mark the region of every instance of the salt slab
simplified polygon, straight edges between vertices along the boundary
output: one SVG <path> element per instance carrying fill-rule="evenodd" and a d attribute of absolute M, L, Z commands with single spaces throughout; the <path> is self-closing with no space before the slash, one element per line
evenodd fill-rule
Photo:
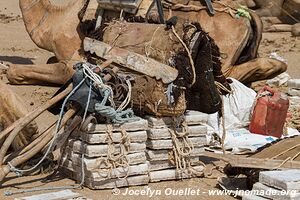
<path fill-rule="evenodd" d="M 155 150 L 147 149 L 146 152 L 147 159 L 150 161 L 159 161 L 168 160 L 169 158 L 169 154 L 172 154 L 172 150 Z M 191 153 L 190 156 L 193 157 L 200 156 L 204 154 L 205 149 L 200 147 L 196 147 Z"/>
<path fill-rule="evenodd" d="M 107 134 L 105 133 L 100 133 L 96 134 L 81 134 L 81 139 L 87 143 L 92 144 L 104 144 L 109 142 L 110 140 Z M 145 131 L 137 131 L 135 132 L 127 132 L 130 142 L 146 142 L 147 138 L 147 132 Z M 121 132 L 114 132 L 110 135 L 112 135 L 112 141 L 115 143 L 120 143 L 123 137 Z"/>
<path fill-rule="evenodd" d="M 148 121 L 143 119 L 140 119 L 140 120 L 132 122 L 130 122 L 122 124 L 108 124 L 110 125 L 104 124 L 89 124 L 87 133 L 106 133 L 106 132 L 111 130 L 112 127 L 112 129 L 113 132 L 125 130 L 128 131 L 138 131 L 147 130 L 148 128 Z M 111 125 L 111 128 L 110 127 Z"/>
<path fill-rule="evenodd" d="M 147 131 L 148 137 L 148 138 L 153 140 L 166 139 L 170 139 L 171 137 L 170 131 L 169 128 L 163 128 L 161 129 L 150 129 Z M 193 137 L 199 136 L 203 136 L 207 134 L 207 127 L 203 125 L 197 125 L 193 126 L 188 126 L 187 128 L 188 136 Z M 178 128 L 176 131 L 180 133 L 182 132 L 182 128 Z"/>
<path fill-rule="evenodd" d="M 187 178 L 198 177 L 194 174 L 195 175 L 189 175 L 188 169 L 183 172 L 179 172 L 175 169 L 168 169 L 166 170 L 155 171 L 149 172 L 150 182 L 156 182 L 168 180 L 172 180 L 183 179 Z M 200 173 L 201 172 L 205 169 L 204 168 L 203 166 L 197 166 L 193 169 Z"/>
<path fill-rule="evenodd" d="M 158 150 L 165 149 L 173 149 L 173 142 L 170 138 L 169 140 L 149 140 L 146 142 L 147 148 Z M 195 146 L 193 147 L 203 147 L 205 146 L 207 142 L 206 137 L 202 136 L 204 137 L 195 137 L 189 138 L 190 142 Z"/>
<path fill-rule="evenodd" d="M 103 145 L 97 144 L 91 145 L 93 144 L 87 144 L 79 140 L 75 140 L 77 141 L 71 141 L 69 144 L 70 148 L 74 149 L 72 150 L 78 153 L 82 153 L 88 157 L 94 157 L 107 156 L 108 149 L 108 145 Z M 130 146 L 129 152 L 127 153 L 131 153 L 144 152 L 146 149 L 146 144 L 144 143 L 131 143 Z M 115 150 L 115 154 L 119 154 L 120 152 L 120 144 L 114 144 Z"/>

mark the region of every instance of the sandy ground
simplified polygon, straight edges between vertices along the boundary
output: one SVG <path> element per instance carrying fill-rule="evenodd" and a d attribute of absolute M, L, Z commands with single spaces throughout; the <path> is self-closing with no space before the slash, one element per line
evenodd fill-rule
<path fill-rule="evenodd" d="M 18 5 L 18 0 L 11 0 L 9 1 L 0 1 L 0 60 L 5 63 L 10 62 L 16 64 L 38 64 L 45 63 L 52 54 L 46 51 L 39 49 L 30 39 L 24 27 Z M 287 60 L 289 64 L 288 73 L 294 78 L 300 78 L 300 38 L 292 38 L 289 33 L 268 33 L 264 35 L 262 44 L 259 50 L 261 56 L 267 56 L 272 52 L 276 52 Z M 0 199 L 12 199 L 23 195 L 17 195 L 6 198 L 3 194 L 4 191 L 10 189 L 14 190 L 20 188 L 24 189 L 33 187 L 46 186 L 69 186 L 74 184 L 74 181 L 66 178 L 60 177 L 45 183 L 45 177 L 48 175 L 43 175 L 28 177 L 15 178 L 13 173 L 9 177 L 0 188 Z M 54 87 L 34 86 L 11 86 L 11 88 L 23 98 L 30 111 L 31 110 L 42 104 L 54 94 L 59 89 Z M 150 184 L 151 189 L 162 190 L 166 188 L 179 189 L 191 188 L 200 189 L 203 193 L 211 189 L 216 189 L 217 183 L 216 177 L 225 175 L 218 173 L 214 173 L 215 178 L 207 178 L 166 182 L 154 184 Z M 137 199 L 142 198 L 139 196 L 133 197 L 120 195 L 115 197 L 110 190 L 104 191 L 92 191 L 85 188 L 77 192 L 84 194 L 87 197 L 94 199 Z M 233 197 L 227 196 L 208 196 L 208 194 L 201 193 L 201 196 L 157 196 L 151 199 L 205 199 L 209 198 L 214 199 L 233 199 Z M 45 127 L 56 118 L 49 113 L 42 116 L 37 120 L 41 128 Z M 5 75 L 0 71 L 0 80 L 7 82 Z M 142 189 L 145 187 L 136 187 L 135 189 Z M 126 189 L 121 189 L 122 193 Z M 25 194 L 31 195 L 36 193 Z"/>

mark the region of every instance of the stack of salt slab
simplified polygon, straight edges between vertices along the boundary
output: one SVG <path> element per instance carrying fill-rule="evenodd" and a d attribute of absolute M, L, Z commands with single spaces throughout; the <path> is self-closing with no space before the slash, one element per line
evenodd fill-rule
<path fill-rule="evenodd" d="M 166 180 L 173 180 L 186 178 L 190 178 L 195 175 L 193 175 L 188 172 L 188 170 L 180 171 L 176 169 L 175 163 L 170 161 L 170 157 L 172 157 L 174 144 L 170 134 L 170 130 L 174 124 L 174 120 L 178 122 L 183 121 L 187 124 L 187 136 L 190 141 L 194 146 L 194 150 L 190 152 L 188 160 L 190 160 L 191 164 L 197 166 L 193 166 L 194 170 L 198 172 L 203 171 L 203 166 L 199 165 L 199 157 L 203 154 L 206 141 L 207 127 L 202 124 L 207 124 L 208 115 L 200 112 L 192 111 L 188 111 L 183 117 L 179 118 L 173 119 L 169 117 L 159 118 L 148 116 L 146 117 L 149 125 L 147 145 L 147 157 L 149 168 L 149 174 L 150 182 L 156 182 Z M 177 128 L 176 131 L 181 132 L 181 128 Z"/>
<path fill-rule="evenodd" d="M 259 177 L 259 182 L 255 183 L 251 192 L 252 194 L 244 195 L 242 199 L 245 200 L 267 200 L 272 199 L 277 200 L 296 200 L 300 199 L 300 170 L 296 169 L 292 169 L 288 170 L 284 170 L 280 171 L 281 170 L 271 171 L 264 171 L 260 172 Z"/>
<path fill-rule="evenodd" d="M 84 174 L 84 185 L 92 189 L 106 189 L 120 187 L 139 185 L 144 185 L 149 183 L 148 168 L 146 161 L 146 157 L 145 153 L 146 149 L 147 132 L 148 126 L 147 120 L 142 119 L 135 122 L 127 123 L 120 125 L 90 124 L 86 132 L 77 131 L 72 137 L 77 137 L 77 139 L 70 139 L 62 157 L 62 170 L 74 179 L 81 183 L 82 179 L 82 174 Z M 107 169 L 107 164 L 103 161 L 107 159 L 108 152 L 110 147 L 108 141 L 113 140 L 112 144 L 115 150 L 115 156 L 118 157 L 121 151 L 121 141 L 124 135 L 122 132 L 126 131 L 130 144 L 126 157 L 125 155 L 126 160 L 130 166 L 118 167 L 109 171 Z M 107 131 L 111 131 L 111 139 L 109 140 L 109 136 L 107 135 Z"/>
<path fill-rule="evenodd" d="M 288 94 L 292 96 L 296 96 L 300 97 L 300 79 L 291 79 L 288 81 L 288 85 L 289 91 L 288 89 Z"/>

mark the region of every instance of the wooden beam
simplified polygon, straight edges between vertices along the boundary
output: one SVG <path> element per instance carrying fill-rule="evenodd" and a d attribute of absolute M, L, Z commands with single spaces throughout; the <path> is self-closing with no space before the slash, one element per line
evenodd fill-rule
<path fill-rule="evenodd" d="M 178 71 L 174 68 L 159 62 L 155 60 L 133 52 L 117 47 L 113 47 L 106 43 L 88 38 L 84 38 L 84 50 L 93 54 L 94 53 L 99 57 L 107 60 L 111 60 L 122 67 L 144 74 L 157 79 L 158 80 L 162 80 L 163 83 L 167 84 L 172 82 L 176 79 L 178 75 Z"/>

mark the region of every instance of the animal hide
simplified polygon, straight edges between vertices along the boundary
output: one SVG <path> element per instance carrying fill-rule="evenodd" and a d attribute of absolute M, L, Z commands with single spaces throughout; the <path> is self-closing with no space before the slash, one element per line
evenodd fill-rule
<path fill-rule="evenodd" d="M 11 90 L 6 84 L 0 81 L 0 103 L 1 101 L 0 108 L 0 123 L 3 128 L 4 129 L 11 125 L 13 122 L 24 116 L 28 113 L 28 111 L 23 103 L 23 100 L 12 91 Z M 13 151 L 14 150 L 20 150 L 30 142 L 32 137 L 38 132 L 38 128 L 36 123 L 32 122 L 24 128 L 14 140 L 12 144 Z M 0 143 L 2 144 L 3 142 L 2 140 Z"/>

